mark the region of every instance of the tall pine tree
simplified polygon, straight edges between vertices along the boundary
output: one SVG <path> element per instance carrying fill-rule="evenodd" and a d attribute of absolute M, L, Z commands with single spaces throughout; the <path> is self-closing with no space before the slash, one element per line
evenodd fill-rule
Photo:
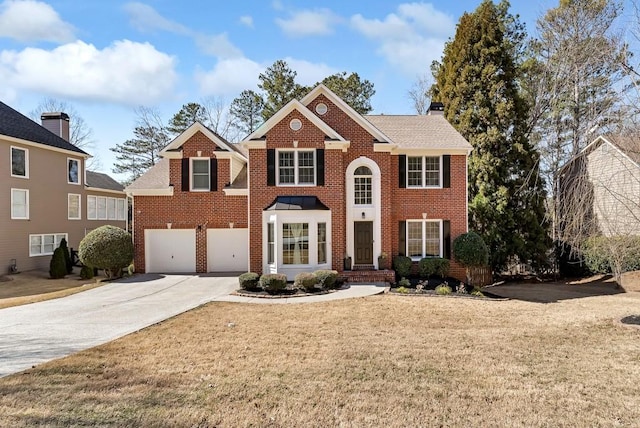
<path fill-rule="evenodd" d="M 432 70 L 435 82 L 432 90 L 433 100 L 444 102 L 446 119 L 473 145 L 474 149 L 469 159 L 469 210 L 470 228 L 481 234 L 491 251 L 491 264 L 495 271 L 503 268 L 512 256 L 517 256 L 521 261 L 539 264 L 544 262 L 549 240 L 544 218 L 545 189 L 539 171 L 539 155 L 527 139 L 528 106 L 519 89 L 523 48 L 526 35 L 522 24 L 508 12 L 509 2 L 504 0 L 497 5 L 488 0 L 484 0 L 473 13 L 465 13 L 459 21 L 454 39 L 446 44 L 441 63 L 434 63 Z"/>

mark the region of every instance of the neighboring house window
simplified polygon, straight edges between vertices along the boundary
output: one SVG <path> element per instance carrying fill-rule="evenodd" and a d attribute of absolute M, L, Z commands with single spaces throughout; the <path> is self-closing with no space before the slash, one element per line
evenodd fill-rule
<path fill-rule="evenodd" d="M 372 205 L 372 172 L 367 166 L 359 166 L 354 173 L 354 201 L 355 205 Z"/>
<path fill-rule="evenodd" d="M 407 221 L 406 235 L 407 255 L 414 259 L 419 259 L 425 257 L 442 257 L 441 249 L 442 245 L 441 220 L 417 220 L 415 221 Z"/>
<path fill-rule="evenodd" d="M 407 156 L 407 187 L 441 187 L 441 156 L 421 156 L 417 157 L 413 156 Z"/>
<path fill-rule="evenodd" d="M 275 227 L 274 223 L 267 223 L 267 249 L 268 253 L 267 258 L 267 264 L 275 264 L 275 240 L 274 231 Z"/>
<path fill-rule="evenodd" d="M 87 195 L 87 219 L 92 220 L 119 220 L 123 221 L 126 220 L 127 212 L 127 208 L 126 199 L 96 196 Z"/>
<path fill-rule="evenodd" d="M 74 220 L 81 219 L 81 195 L 77 194 L 68 194 L 68 220 Z"/>
<path fill-rule="evenodd" d="M 326 248 L 327 244 L 326 239 L 326 223 L 318 223 L 317 228 L 317 263 L 327 263 Z"/>
<path fill-rule="evenodd" d="M 68 241 L 67 234 L 65 233 L 63 234 L 47 234 L 29 235 L 30 249 L 30 256 L 37 256 L 52 255 L 55 249 L 59 247 L 60 243 L 63 238 Z"/>
<path fill-rule="evenodd" d="M 80 184 L 80 175 L 79 160 L 70 158 L 68 158 L 68 183 L 73 184 Z"/>
<path fill-rule="evenodd" d="M 278 168 L 278 185 L 314 185 L 316 176 L 315 163 L 315 150 L 280 150 L 278 153 L 278 160 L 277 164 Z"/>
<path fill-rule="evenodd" d="M 28 150 L 16 147 L 11 147 L 11 176 L 16 177 L 28 178 Z"/>
<path fill-rule="evenodd" d="M 23 189 L 11 189 L 11 219 L 29 219 L 29 190 Z"/>
<path fill-rule="evenodd" d="M 308 223 L 283 223 L 283 236 L 282 240 L 283 244 L 283 264 L 287 265 L 296 264 L 309 264 L 309 227 Z"/>
<path fill-rule="evenodd" d="M 207 157 L 207 159 L 191 159 L 191 191 L 210 191 L 210 161 Z"/>

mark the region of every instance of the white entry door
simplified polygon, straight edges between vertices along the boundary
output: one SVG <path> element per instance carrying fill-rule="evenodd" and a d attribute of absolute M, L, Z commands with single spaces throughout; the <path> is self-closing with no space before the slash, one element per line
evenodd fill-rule
<path fill-rule="evenodd" d="M 207 229 L 207 250 L 208 272 L 246 272 L 248 269 L 248 229 Z"/>
<path fill-rule="evenodd" d="M 155 273 L 192 273 L 196 271 L 196 239 L 195 230 L 191 229 L 149 229 L 145 231 L 145 268 L 146 272 Z"/>

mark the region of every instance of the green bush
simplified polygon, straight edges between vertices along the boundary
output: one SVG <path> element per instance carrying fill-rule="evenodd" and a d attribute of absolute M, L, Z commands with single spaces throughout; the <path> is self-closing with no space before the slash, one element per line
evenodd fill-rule
<path fill-rule="evenodd" d="M 87 265 L 84 265 L 81 269 L 80 274 L 80 278 L 84 280 L 90 279 L 94 278 L 94 269 Z"/>
<path fill-rule="evenodd" d="M 64 237 L 61 241 L 59 246 L 63 249 L 63 253 L 65 262 L 66 270 L 67 274 L 71 274 L 73 271 L 73 262 L 72 262 L 69 250 L 66 239 Z"/>
<path fill-rule="evenodd" d="M 409 293 L 409 289 L 403 286 L 397 288 L 396 292 L 403 294 L 407 294 Z"/>
<path fill-rule="evenodd" d="M 612 273 L 612 268 L 616 263 L 620 263 L 621 267 L 621 272 L 640 270 L 640 237 L 634 236 L 614 236 L 610 237 L 598 236 L 589 238 L 586 242 L 583 252 L 585 263 L 590 271 L 594 273 Z"/>
<path fill-rule="evenodd" d="M 435 288 L 435 293 L 439 295 L 450 295 L 452 292 L 452 290 L 450 286 L 446 283 L 439 285 Z"/>
<path fill-rule="evenodd" d="M 410 280 L 404 277 L 398 282 L 398 284 L 402 289 L 403 287 L 407 288 L 411 286 L 411 284 Z"/>
<path fill-rule="evenodd" d="M 49 273 L 51 278 L 56 279 L 64 278 L 67 273 L 66 263 L 65 265 L 64 251 L 61 247 L 57 247 L 54 251 L 52 258 L 50 262 L 50 268 Z"/>
<path fill-rule="evenodd" d="M 411 258 L 405 256 L 399 255 L 394 257 L 393 262 L 393 266 L 396 273 L 399 277 L 407 277 L 411 274 L 412 262 Z"/>
<path fill-rule="evenodd" d="M 122 269 L 126 267 L 132 262 L 134 254 L 134 249 L 130 234 L 121 228 L 109 225 L 105 225 L 93 230 L 83 238 L 79 246 L 79 257 L 82 263 L 96 268 L 103 269 L 107 278 L 116 278 L 122 276 Z"/>
<path fill-rule="evenodd" d="M 260 277 L 259 283 L 261 288 L 266 291 L 273 294 L 281 291 L 285 289 L 287 284 L 287 279 L 286 275 L 282 274 L 265 274 Z"/>
<path fill-rule="evenodd" d="M 422 258 L 419 263 L 419 273 L 422 278 L 427 278 L 431 276 L 435 276 L 443 278 L 447 277 L 449 273 L 450 265 L 449 260 L 442 258 Z"/>
<path fill-rule="evenodd" d="M 294 281 L 294 287 L 308 292 L 312 292 L 316 287 L 318 283 L 318 279 L 313 273 L 305 272 L 301 272 L 295 276 Z"/>
<path fill-rule="evenodd" d="M 453 255 L 456 260 L 464 266 L 468 267 L 481 266 L 487 266 L 489 259 L 489 249 L 480 235 L 474 232 L 468 232 L 457 237 L 453 242 Z"/>
<path fill-rule="evenodd" d="M 334 270 L 318 270 L 313 273 L 316 277 L 318 282 L 318 286 L 323 289 L 329 289 L 334 288 L 337 282 L 338 272 Z"/>
<path fill-rule="evenodd" d="M 239 279 L 239 283 L 240 289 L 250 291 L 258 291 L 260 288 L 259 282 L 260 278 L 259 274 L 252 272 L 247 272 L 240 275 L 238 279 Z"/>

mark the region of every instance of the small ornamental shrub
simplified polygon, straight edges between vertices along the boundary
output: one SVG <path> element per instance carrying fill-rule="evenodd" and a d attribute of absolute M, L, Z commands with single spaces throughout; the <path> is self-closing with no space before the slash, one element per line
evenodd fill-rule
<path fill-rule="evenodd" d="M 84 265 L 81 269 L 80 274 L 80 278 L 84 280 L 90 279 L 94 278 L 94 269 L 87 265 Z"/>
<path fill-rule="evenodd" d="M 396 292 L 403 294 L 407 294 L 409 293 L 409 289 L 405 287 L 401 287 L 397 288 Z"/>
<path fill-rule="evenodd" d="M 269 293 L 274 294 L 284 290 L 287 284 L 287 279 L 286 275 L 282 274 L 265 274 L 260 277 L 259 283 L 261 288 Z"/>
<path fill-rule="evenodd" d="M 442 258 L 422 258 L 419 263 L 419 273 L 422 278 L 427 278 L 431 276 L 435 276 L 439 277 L 444 278 L 448 276 L 450 265 L 449 260 Z"/>
<path fill-rule="evenodd" d="M 480 235 L 474 232 L 468 232 L 457 237 L 453 242 L 453 255 L 456 260 L 466 267 L 486 266 L 489 261 L 489 249 Z"/>
<path fill-rule="evenodd" d="M 404 287 L 410 287 L 411 285 L 411 284 L 410 280 L 404 277 L 398 282 L 398 284 L 401 288 Z"/>
<path fill-rule="evenodd" d="M 472 296 L 479 297 L 484 297 L 484 294 L 479 290 L 481 289 L 476 288 L 470 293 Z"/>
<path fill-rule="evenodd" d="M 334 288 L 337 281 L 338 276 L 338 272 L 334 270 L 318 270 L 313 273 L 317 279 L 317 283 L 319 288 L 325 289 L 329 289 Z"/>
<path fill-rule="evenodd" d="M 398 277 L 408 277 L 411 273 L 412 261 L 410 257 L 399 255 L 393 258 L 393 267 Z"/>
<path fill-rule="evenodd" d="M 307 272 L 303 272 L 296 275 L 294 281 L 294 287 L 301 290 L 305 291 L 310 292 L 314 291 L 318 282 L 317 277 L 312 273 Z"/>
<path fill-rule="evenodd" d="M 49 273 L 51 278 L 56 279 L 64 278 L 67 273 L 67 270 L 64 255 L 64 251 L 61 247 L 57 247 L 54 251 L 52 258 L 50 262 L 50 269 Z"/>
<path fill-rule="evenodd" d="M 442 283 L 444 284 L 438 285 L 435 289 L 435 293 L 439 295 L 450 295 L 452 292 L 452 290 L 447 283 Z"/>
<path fill-rule="evenodd" d="M 121 228 L 109 225 L 105 225 L 93 230 L 83 238 L 79 246 L 79 257 L 82 263 L 99 269 L 103 269 L 107 278 L 119 278 L 122 274 L 122 269 L 128 266 L 132 262 L 134 253 L 133 245 L 130 234 Z"/>
<path fill-rule="evenodd" d="M 61 241 L 59 246 L 63 249 L 64 258 L 65 260 L 66 270 L 67 274 L 71 274 L 73 271 L 73 263 L 70 254 L 66 239 L 64 237 Z"/>
<path fill-rule="evenodd" d="M 247 272 L 239 275 L 239 283 L 240 289 L 248 291 L 257 291 L 261 288 L 259 283 L 260 277 L 257 273 L 251 272 Z"/>

